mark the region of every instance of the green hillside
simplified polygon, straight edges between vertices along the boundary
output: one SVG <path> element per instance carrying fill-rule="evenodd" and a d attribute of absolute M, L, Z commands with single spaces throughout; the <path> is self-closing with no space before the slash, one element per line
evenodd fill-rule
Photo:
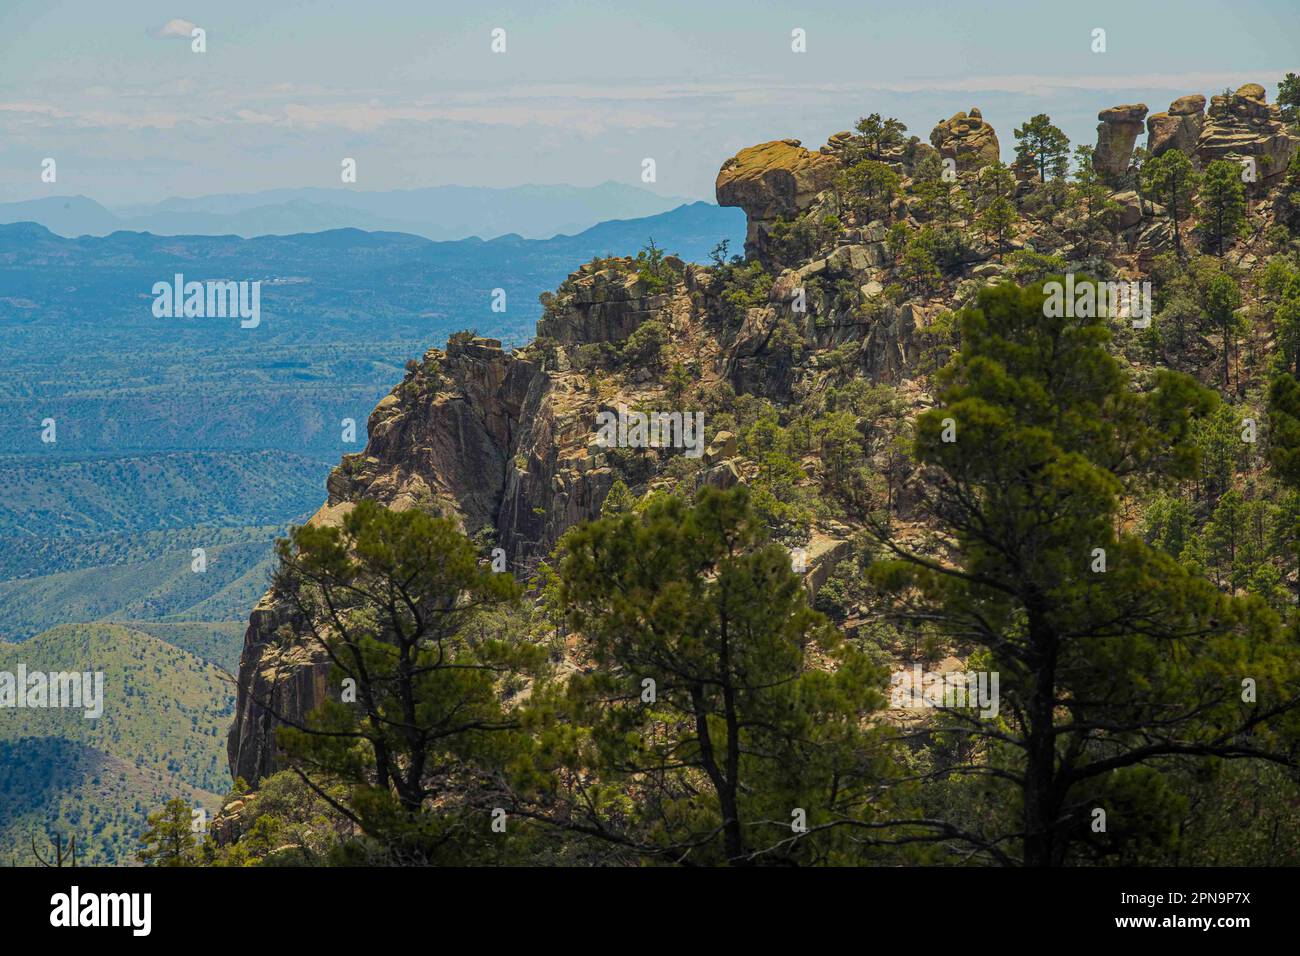
<path fill-rule="evenodd" d="M 237 668 L 247 626 L 246 621 L 130 621 L 122 623 L 129 628 L 152 636 L 229 672 L 233 673 Z"/>
<path fill-rule="evenodd" d="M 249 541 L 269 542 L 285 533 L 285 524 L 226 527 L 206 525 L 168 528 L 164 530 L 75 534 L 45 537 L 16 532 L 0 533 L 0 581 L 37 577 L 48 574 L 109 565 L 137 564 L 175 552 L 186 552 L 195 547 L 212 548 Z"/>
<path fill-rule="evenodd" d="M 104 532 L 153 531 L 210 524 L 228 526 L 264 525 L 315 510 L 322 496 L 322 463 L 312 458 L 278 451 L 219 452 L 177 452 L 125 457 L 70 457 L 61 450 L 35 456 L 0 458 L 0 485 L 7 490 L 0 504 L 0 534 L 44 538 Z"/>
<path fill-rule="evenodd" d="M 30 834 L 45 829 L 77 834 L 87 862 L 128 862 L 146 815 L 169 796 L 179 795 L 209 803 L 230 788 L 224 753 L 225 734 L 233 709 L 233 694 L 213 664 L 130 626 L 102 623 L 58 626 L 19 645 L 0 643 L 0 671 L 14 672 L 21 662 L 30 671 L 91 670 L 104 673 L 104 715 L 92 721 L 73 709 L 7 709 L 0 712 L 0 861 L 24 860 L 30 853 Z"/>
<path fill-rule="evenodd" d="M 271 567 L 272 545 L 268 539 L 205 548 L 206 570 L 197 574 L 192 568 L 192 552 L 188 549 L 169 552 L 153 559 L 123 564 L 112 564 L 8 581 L 0 581 L 0 636 L 11 641 L 24 639 L 56 625 L 106 619 L 193 620 L 239 621 L 266 589 Z"/>
<path fill-rule="evenodd" d="M 60 738 L 29 737 L 0 743 L 0 865 L 31 865 L 36 863 L 31 844 L 47 859 L 52 856 L 50 839 L 75 835 L 78 865 L 131 865 L 145 815 L 176 795 L 214 811 L 220 806 L 220 796 L 186 785 L 173 777 L 151 771 L 79 743 Z"/>

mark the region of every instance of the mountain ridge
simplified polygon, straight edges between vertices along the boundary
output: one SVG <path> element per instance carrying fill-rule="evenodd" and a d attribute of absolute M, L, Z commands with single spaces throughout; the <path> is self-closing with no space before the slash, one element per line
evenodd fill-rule
<path fill-rule="evenodd" d="M 970 304 L 986 282 L 1025 281 L 1074 270 L 1127 281 L 1140 278 L 1176 247 L 1180 224 L 1140 193 L 1140 173 L 1131 163 L 1145 104 L 1101 110 L 1097 146 L 1079 160 L 1078 187 L 1022 161 L 1009 168 L 997 161 L 996 133 L 974 107 L 938 124 L 926 141 L 891 133 L 877 115 L 812 151 L 790 138 L 743 149 L 721 166 L 716 185 L 718 201 L 747 213 L 746 257 L 703 267 L 672 259 L 612 257 L 583 264 L 546 297 L 534 341 L 507 353 L 495 339 L 465 334 L 426 354 L 370 415 L 366 450 L 345 456 L 328 479 L 329 496 L 311 523 L 336 524 L 360 500 L 450 514 L 471 535 L 497 543 L 517 577 L 528 578 L 568 527 L 596 517 L 618 482 L 636 499 L 662 491 L 746 483 L 765 496 L 764 513 L 778 539 L 807 549 L 809 585 L 814 592 L 859 551 L 860 503 L 835 499 L 841 455 L 827 450 L 792 463 L 793 473 L 776 482 L 755 447 L 739 447 L 734 429 L 755 427 L 754 404 L 770 409 L 776 426 L 809 410 L 834 420 L 835 401 L 848 401 L 848 423 L 871 471 L 887 477 L 891 502 L 905 524 L 918 521 L 915 492 L 891 449 L 907 420 L 932 405 L 927 378 L 951 343 L 951 312 Z M 269 592 L 251 613 L 240 667 L 237 712 L 227 743 L 231 774 L 252 783 L 276 769 L 273 713 L 300 717 L 323 699 L 327 662 L 274 637 L 292 618 Z M 1239 243 L 1242 262 L 1270 224 L 1280 224 L 1281 177 L 1300 146 L 1300 133 L 1287 132 L 1257 85 L 1214 96 L 1189 146 L 1198 169 L 1226 157 L 1272 158 L 1249 194 L 1258 228 Z M 683 393 L 709 414 L 708 450 L 695 462 L 668 450 L 608 449 L 595 440 L 596 413 L 612 409 L 680 407 Z M 1080 222 L 1060 212 L 1072 187 L 1104 207 L 1105 215 Z M 1157 119 L 1149 135 L 1154 152 L 1177 149 Z M 1139 339 L 1132 331 L 1116 333 L 1120 348 L 1137 349 Z"/>
<path fill-rule="evenodd" d="M 557 186 L 481 187 L 448 186 L 378 191 L 314 187 L 266 190 L 256 193 L 171 198 L 152 204 L 137 204 L 115 211 L 83 195 L 45 197 L 0 204 L 0 222 L 37 221 L 63 237 L 104 236 L 118 231 L 147 232 L 156 235 L 236 235 L 242 238 L 317 232 L 352 227 L 368 231 L 403 232 L 442 242 L 481 236 L 487 239 L 512 233 L 539 239 L 578 232 L 608 220 L 642 218 L 690 204 L 688 199 L 664 196 L 636 186 L 609 182 L 590 187 Z"/>

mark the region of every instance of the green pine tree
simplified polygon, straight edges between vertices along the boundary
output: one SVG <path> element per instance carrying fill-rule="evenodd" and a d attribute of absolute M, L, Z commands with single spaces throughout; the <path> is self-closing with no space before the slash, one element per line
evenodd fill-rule
<path fill-rule="evenodd" d="M 519 726 L 503 697 L 544 661 L 542 649 L 514 637 L 507 620 L 522 591 L 508 572 L 496 572 L 451 520 L 414 509 L 398 512 L 364 499 L 336 526 L 301 526 L 278 545 L 280 564 L 272 587 L 294 612 L 296 638 L 330 658 L 332 694 L 302 723 L 287 721 L 277 734 L 290 766 L 318 794 L 362 831 L 388 860 L 401 863 L 466 862 L 484 854 L 492 859 L 501 843 L 490 830 L 494 771 L 510 758 Z M 338 801 L 328 794 L 336 786 L 346 787 L 347 797 Z"/>
<path fill-rule="evenodd" d="M 1147 161 L 1142 168 L 1142 186 L 1144 194 L 1153 201 L 1164 206 L 1173 226 L 1175 249 L 1181 256 L 1182 250 L 1180 220 L 1186 216 L 1199 182 L 1199 175 L 1185 154 L 1177 149 L 1172 149 Z"/>
<path fill-rule="evenodd" d="M 1017 160 L 1022 164 L 1035 166 L 1043 183 L 1050 178 L 1061 178 L 1067 173 L 1069 153 L 1069 140 L 1065 133 L 1053 124 L 1048 114 L 1038 114 L 1013 131 L 1017 143 L 1015 149 Z"/>
<path fill-rule="evenodd" d="M 1231 353 L 1241 321 L 1236 311 L 1241 303 L 1241 293 L 1236 280 L 1226 273 L 1220 272 L 1209 279 L 1204 292 L 1204 309 L 1206 323 L 1221 335 L 1222 345 L 1223 387 L 1227 388 L 1229 384 L 1230 361 Z"/>
<path fill-rule="evenodd" d="M 639 514 L 622 514 L 573 528 L 562 541 L 558 599 L 580 641 L 580 657 L 592 664 L 547 703 L 533 759 L 517 781 L 535 815 L 611 849 L 616 858 L 721 865 L 816 863 L 854 861 L 876 842 L 937 839 L 942 827 L 889 816 L 892 792 L 883 785 L 896 758 L 881 727 L 868 718 L 883 701 L 884 673 L 850 645 L 814 610 L 786 549 L 769 542 L 744 485 L 728 491 L 704 487 L 693 506 L 676 496 L 660 495 Z"/>
<path fill-rule="evenodd" d="M 868 159 L 880 160 L 886 152 L 904 145 L 907 126 L 894 117 L 884 118 L 878 113 L 874 113 L 859 120 L 855 127 Z"/>
<path fill-rule="evenodd" d="M 1042 286 L 1021 289 L 1005 284 L 981 291 L 975 307 L 961 314 L 962 347 L 939 377 L 939 404 L 916 420 L 914 454 L 928 478 L 921 508 L 935 517 L 952 540 L 952 550 L 921 553 L 877 530 L 893 557 L 872 567 L 870 576 L 890 597 L 893 616 L 976 652 L 984 667 L 1001 674 L 998 720 L 968 720 L 947 731 L 953 743 L 965 741 L 979 757 L 962 772 L 979 777 L 1019 819 L 989 819 L 980 849 L 1004 861 L 1044 867 L 1116 855 L 1128 859 L 1145 847 L 1166 848 L 1177 839 L 1180 799 L 1165 773 L 1165 760 L 1258 759 L 1287 763 L 1300 701 L 1300 668 L 1274 614 L 1258 597 L 1233 598 L 1121 527 L 1121 502 L 1136 487 L 1191 474 L 1196 462 L 1189 423 L 1212 407 L 1216 397 L 1185 376 L 1163 370 L 1138 389 L 1109 351 L 1106 319 L 1047 316 Z M 1248 702 L 1242 688 L 1247 680 L 1255 692 Z"/>
<path fill-rule="evenodd" d="M 1231 240 L 1240 234 L 1245 222 L 1246 209 L 1245 186 L 1241 179 L 1242 171 L 1240 166 L 1226 160 L 1215 160 L 1206 169 L 1201 183 L 1199 214 L 1201 231 L 1207 245 L 1213 249 L 1218 256 L 1223 254 L 1225 240 Z"/>
<path fill-rule="evenodd" d="M 139 838 L 144 847 L 136 854 L 137 861 L 148 865 L 162 867 L 175 867 L 190 866 L 196 864 L 198 847 L 193 828 L 193 817 L 191 805 L 185 799 L 177 797 L 167 801 L 164 808 L 147 816 L 148 830 Z"/>

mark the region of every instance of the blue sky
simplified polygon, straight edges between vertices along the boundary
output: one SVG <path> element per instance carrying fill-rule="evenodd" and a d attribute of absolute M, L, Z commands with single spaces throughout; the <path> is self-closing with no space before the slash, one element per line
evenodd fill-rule
<path fill-rule="evenodd" d="M 923 138 L 940 118 L 979 105 L 1010 155 L 1013 125 L 1045 110 L 1077 141 L 1093 141 L 1097 109 L 1138 100 L 1158 111 L 1179 95 L 1257 81 L 1272 90 L 1285 70 L 1300 71 L 1300 23 L 1295 0 L 1004 2 L 630 2 L 441 3 L 429 0 L 203 2 L 0 0 L 0 201 L 82 193 L 112 206 L 184 195 L 337 184 L 340 159 L 356 157 L 359 189 L 383 189 L 449 184 L 504 186 L 526 183 L 640 181 L 641 158 L 656 158 L 659 193 L 709 199 L 718 165 L 739 147 L 791 135 L 813 148 L 869 111 L 897 115 Z M 208 52 L 191 53 L 188 39 L 157 35 L 173 19 L 206 28 Z M 59 183 L 40 183 L 40 160 L 57 158 Z M 506 54 L 489 51 L 491 29 L 506 29 Z M 790 52 L 790 31 L 807 31 L 807 53 Z M 1092 29 L 1106 29 L 1107 52 L 1090 51 Z"/>

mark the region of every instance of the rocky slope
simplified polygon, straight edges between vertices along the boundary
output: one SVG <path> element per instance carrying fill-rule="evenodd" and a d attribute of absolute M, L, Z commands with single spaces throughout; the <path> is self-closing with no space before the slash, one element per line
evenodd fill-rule
<path fill-rule="evenodd" d="M 958 113 L 921 139 L 893 144 L 878 157 L 905 186 L 883 209 L 865 212 L 846 197 L 838 181 L 859 141 L 841 132 L 815 152 L 788 138 L 746 148 L 722 165 L 716 185 L 719 204 L 742 207 L 748 217 L 747 260 L 704 267 L 669 257 L 597 259 L 580 267 L 544 303 L 533 344 L 509 354 L 494 340 L 461 335 L 409 365 L 406 377 L 372 412 L 366 450 L 344 458 L 328 479 L 328 499 L 312 521 L 336 522 L 356 501 L 368 497 L 395 509 L 434 508 L 453 514 L 486 547 L 502 547 L 516 576 L 526 579 L 571 525 L 596 516 L 616 480 L 638 495 L 657 489 L 753 481 L 761 465 L 737 448 L 735 435 L 706 415 L 707 452 L 695 460 L 676 449 L 605 449 L 596 439 L 596 415 L 605 409 L 681 409 L 684 394 L 710 412 L 736 396 L 758 396 L 779 406 L 830 408 L 836 389 L 854 380 L 888 385 L 896 401 L 874 421 L 859 415 L 855 426 L 879 472 L 894 475 L 891 441 L 898 422 L 926 406 L 927 350 L 942 333 L 941 317 L 997 276 L 1021 277 L 1021 252 L 1120 278 L 1140 277 L 1154 255 L 1169 247 L 1171 229 L 1160 208 L 1142 200 L 1124 178 L 1145 118 L 1151 150 L 1184 149 L 1201 165 L 1219 157 L 1260 159 L 1265 180 L 1252 195 L 1255 210 L 1300 145 L 1256 86 L 1213 98 L 1207 116 L 1201 95 L 1178 98 L 1164 114 L 1137 103 L 1102 110 L 1094 165 L 1110 179 L 1111 218 L 1105 238 L 1077 236 L 1068 210 L 1022 215 L 996 239 L 975 229 L 932 276 L 920 276 L 897 240 L 898 223 L 913 233 L 940 220 L 933 203 L 914 188 L 927 161 L 954 159 L 964 188 L 1000 157 L 997 134 L 976 109 Z M 290 638 L 289 615 L 269 594 L 251 614 L 239 671 L 237 715 L 227 743 L 232 774 L 254 784 L 274 767 L 274 713 L 299 716 L 322 698 L 326 666 Z M 850 514 L 822 508 L 797 544 L 805 548 L 814 589 L 844 555 L 858 526 Z M 803 457 L 800 484 L 820 488 L 835 457 L 823 440 L 823 453 Z M 906 520 L 906 469 L 888 492 Z M 1017 197 L 1032 189 L 1031 175 L 1017 169 Z"/>

